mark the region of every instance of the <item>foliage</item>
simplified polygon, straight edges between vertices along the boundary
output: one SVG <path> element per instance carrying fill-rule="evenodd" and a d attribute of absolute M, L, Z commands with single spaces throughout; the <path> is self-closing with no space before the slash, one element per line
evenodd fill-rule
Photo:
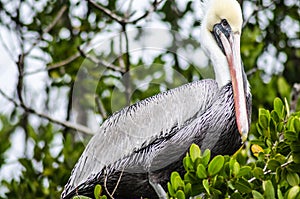
<path fill-rule="evenodd" d="M 249 148 L 239 150 L 233 157 L 217 155 L 210 162 L 210 150 L 205 150 L 203 154 L 197 145 L 191 145 L 189 152 L 183 160 L 183 164 L 186 172 L 182 178 L 177 172 L 172 172 L 168 186 L 168 190 L 170 198 L 176 198 L 181 199 L 193 196 L 208 198 L 246 198 L 263 199 L 282 198 L 295 199 L 300 197 L 300 181 L 299 177 L 300 173 L 300 112 L 290 113 L 288 104 L 282 102 L 278 97 L 274 101 L 274 106 L 272 111 L 261 108 L 259 111 L 258 122 L 256 123 L 257 131 L 253 132 L 254 137 L 249 142 Z M 249 158 L 250 148 L 253 156 Z"/>
<path fill-rule="evenodd" d="M 58 198 L 69 177 L 70 173 L 91 136 L 76 132 L 75 126 L 65 125 L 77 123 L 89 128 L 91 123 L 99 125 L 111 114 L 126 105 L 179 85 L 202 78 L 211 77 L 210 63 L 200 56 L 199 45 L 199 8 L 196 1 L 163 1 L 154 8 L 151 3 L 160 1 L 142 1 L 102 0 L 97 2 L 112 13 L 129 21 L 139 19 L 136 23 L 121 24 L 94 6 L 89 1 L 27 0 L 0 0 L 0 39 L 2 74 L 12 80 L 9 84 L 0 78 L 0 174 L 0 198 Z M 272 133 L 266 142 L 256 129 L 259 107 L 270 108 L 275 97 L 290 99 L 292 84 L 299 81 L 299 60 L 300 56 L 299 43 L 299 1 L 295 0 L 270 2 L 266 0 L 239 0 L 245 11 L 253 11 L 248 17 L 245 13 L 245 24 L 241 40 L 241 53 L 246 72 L 255 69 L 248 77 L 253 95 L 253 111 L 251 131 L 256 137 L 251 146 L 259 146 L 264 150 L 265 158 L 273 161 L 275 157 L 267 150 L 269 142 L 274 143 Z M 262 134 L 273 131 L 275 124 L 273 120 L 274 114 L 261 110 L 263 119 L 257 124 Z M 292 132 L 285 134 L 292 139 L 281 145 L 282 155 L 288 158 L 298 157 L 298 145 L 294 144 Z M 133 48 L 138 43 L 160 44 L 169 41 L 160 52 L 151 54 L 154 48 Z M 246 166 L 246 151 L 242 150 L 235 158 L 240 167 Z M 216 175 L 212 172 L 212 165 L 208 174 L 208 164 L 200 167 L 199 176 L 212 175 L 219 176 L 223 168 Z M 290 165 L 284 169 L 283 179 L 289 175 L 289 181 L 297 180 Z M 256 165 L 256 161 L 262 163 L 262 155 L 257 155 L 248 166 L 264 170 L 264 165 Z M 22 168 L 14 170 L 15 176 L 1 176 L 13 163 Z M 252 195 L 260 196 L 264 187 L 269 187 L 270 183 L 254 180 L 255 185 L 265 185 Z M 89 52 L 85 47 L 97 43 L 102 49 Z M 213 188 L 211 179 L 204 182 L 209 191 Z M 296 120 L 288 124 L 276 121 L 276 125 L 293 126 Z M 159 31 L 161 27 L 169 29 L 167 37 Z M 273 56 L 273 64 L 264 59 L 265 55 Z M 159 27 L 150 34 L 145 27 Z M 138 29 L 137 34 L 130 37 L 130 29 Z M 130 83 L 126 82 L 124 76 L 130 71 Z M 291 185 L 279 185 L 282 192 Z M 15 155 L 14 148 L 19 148 L 22 154 Z M 232 158 L 224 157 L 224 167 Z M 265 179 L 271 181 L 272 185 L 277 184 L 276 179 Z M 145 2 L 145 6 L 135 5 L 136 2 Z M 292 146 L 292 155 L 285 152 Z M 20 137 L 20 143 L 15 142 L 14 137 Z M 207 151 L 200 156 L 209 157 Z M 273 187 L 277 197 L 278 187 Z M 89 121 L 93 116 L 98 121 Z M 171 70 L 165 66 L 171 67 L 173 73 L 167 73 Z M 196 58 L 191 61 L 189 56 Z M 127 42 L 125 32 L 129 38 Z M 281 67 L 276 67 L 279 62 Z"/>
<path fill-rule="evenodd" d="M 95 186 L 94 191 L 94 195 L 95 199 L 106 199 L 108 198 L 104 195 L 101 195 L 103 190 L 102 191 L 102 186 L 98 184 L 98 185 Z M 89 199 L 89 197 L 83 196 L 77 196 L 73 197 L 73 199 Z"/>

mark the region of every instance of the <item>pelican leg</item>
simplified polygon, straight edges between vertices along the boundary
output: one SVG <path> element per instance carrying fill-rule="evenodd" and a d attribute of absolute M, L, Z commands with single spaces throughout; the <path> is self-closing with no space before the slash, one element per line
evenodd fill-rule
<path fill-rule="evenodd" d="M 148 177 L 150 185 L 152 186 L 155 191 L 157 195 L 160 199 L 167 199 L 167 194 L 163 188 L 159 183 L 155 182 L 154 181 L 152 177 L 151 178 L 151 173 L 149 173 Z"/>

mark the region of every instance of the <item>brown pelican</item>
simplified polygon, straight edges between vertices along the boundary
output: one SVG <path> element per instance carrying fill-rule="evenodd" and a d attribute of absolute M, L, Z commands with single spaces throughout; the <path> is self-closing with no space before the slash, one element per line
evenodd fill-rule
<path fill-rule="evenodd" d="M 94 187 L 97 183 L 105 186 L 108 192 L 113 193 L 115 198 L 154 198 L 158 197 L 165 198 L 166 185 L 172 171 L 183 172 L 182 160 L 192 142 L 198 144 L 202 150 L 210 148 L 212 156 L 219 154 L 234 154 L 241 146 L 244 138 L 248 132 L 250 122 L 251 106 L 251 96 L 248 82 L 242 64 L 240 54 L 240 40 L 242 24 L 242 13 L 239 3 L 235 0 L 206 0 L 204 4 L 204 13 L 200 30 L 201 45 L 213 63 L 216 80 L 206 80 L 196 81 L 151 97 L 123 109 L 115 113 L 103 123 L 98 133 L 92 138 L 72 171 L 70 178 L 61 196 L 63 198 L 70 198 L 75 195 L 83 195 L 92 196 Z"/>

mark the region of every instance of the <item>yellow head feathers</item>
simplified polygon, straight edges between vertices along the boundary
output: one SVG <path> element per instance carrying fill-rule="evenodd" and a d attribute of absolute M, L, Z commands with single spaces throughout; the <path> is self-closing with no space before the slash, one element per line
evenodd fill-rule
<path fill-rule="evenodd" d="M 206 21 L 206 28 L 210 31 L 212 31 L 214 25 L 221 22 L 222 19 L 226 19 L 230 26 L 233 32 L 237 32 L 241 33 L 242 23 L 243 25 L 243 20 L 241 8 L 239 4 L 236 0 L 206 0 L 207 5 L 204 8 L 204 13 L 205 13 L 204 17 L 204 21 Z"/>

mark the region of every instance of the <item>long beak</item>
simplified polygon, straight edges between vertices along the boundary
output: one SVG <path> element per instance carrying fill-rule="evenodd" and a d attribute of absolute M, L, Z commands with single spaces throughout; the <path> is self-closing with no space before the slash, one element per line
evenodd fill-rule
<path fill-rule="evenodd" d="M 222 43 L 229 66 L 233 89 L 236 117 L 237 126 L 240 133 L 243 139 L 247 134 L 249 130 L 248 117 L 246 106 L 246 100 L 244 88 L 243 73 L 241 62 L 240 49 L 240 34 L 236 33 L 230 32 L 229 37 L 226 37 L 220 30 L 219 38 Z"/>

